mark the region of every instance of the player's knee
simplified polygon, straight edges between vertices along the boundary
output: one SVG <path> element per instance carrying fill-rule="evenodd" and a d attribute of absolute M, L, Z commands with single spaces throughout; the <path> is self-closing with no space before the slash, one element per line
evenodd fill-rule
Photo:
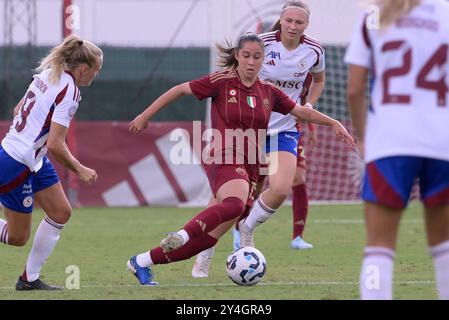
<path fill-rule="evenodd" d="M 244 212 L 245 208 L 245 203 L 240 199 L 236 197 L 232 197 L 224 199 L 223 204 L 224 204 L 230 207 L 235 214 L 236 215 L 232 217 L 233 219 L 237 218 Z"/>
<path fill-rule="evenodd" d="M 51 220 L 59 224 L 66 224 L 70 218 L 72 213 L 72 208 L 70 207 L 66 207 L 64 208 L 60 208 L 62 209 L 58 210 L 58 214 L 54 216 L 50 217 Z"/>
<path fill-rule="evenodd" d="M 276 186 L 270 187 L 272 193 L 275 197 L 277 199 L 280 201 L 281 201 L 285 200 L 288 196 L 290 192 L 291 187 L 290 186 L 280 185 L 278 186 Z"/>
<path fill-rule="evenodd" d="M 29 239 L 29 236 L 27 235 L 13 235 L 9 234 L 8 237 L 8 244 L 14 246 L 22 247 L 26 245 Z"/>

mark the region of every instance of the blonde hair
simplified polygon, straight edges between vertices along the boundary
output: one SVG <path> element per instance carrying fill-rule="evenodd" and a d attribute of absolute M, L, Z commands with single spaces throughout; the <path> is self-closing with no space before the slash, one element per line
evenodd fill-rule
<path fill-rule="evenodd" d="M 228 68 L 235 68 L 238 66 L 238 62 L 235 57 L 235 53 L 239 51 L 243 46 L 247 42 L 257 42 L 261 47 L 263 52 L 264 42 L 259 36 L 254 33 L 249 33 L 244 34 L 240 36 L 235 47 L 234 47 L 230 41 L 226 41 L 226 45 L 225 46 L 218 44 L 216 44 L 219 53 L 220 59 L 218 66 Z"/>
<path fill-rule="evenodd" d="M 53 48 L 47 56 L 40 61 L 40 65 L 34 70 L 37 72 L 41 72 L 47 69 L 52 69 L 49 78 L 50 82 L 54 84 L 58 82 L 63 71 L 67 68 L 71 70 L 82 64 L 86 64 L 91 68 L 103 55 L 102 50 L 91 42 L 80 39 L 78 36 L 70 35 L 59 45 Z"/>
<path fill-rule="evenodd" d="M 286 2 L 282 8 L 281 12 L 281 16 L 283 14 L 285 10 L 289 7 L 297 7 L 303 9 L 308 15 L 309 18 L 310 16 L 310 11 L 309 7 L 304 1 L 298 0 L 290 0 Z M 280 18 L 279 20 L 275 22 L 271 30 L 272 31 L 282 30 L 281 29 Z"/>
<path fill-rule="evenodd" d="M 385 28 L 389 26 L 402 17 L 406 15 L 412 11 L 415 7 L 421 3 L 421 0 L 375 0 L 374 4 L 380 7 L 381 11 L 380 14 L 380 24 L 381 28 Z"/>

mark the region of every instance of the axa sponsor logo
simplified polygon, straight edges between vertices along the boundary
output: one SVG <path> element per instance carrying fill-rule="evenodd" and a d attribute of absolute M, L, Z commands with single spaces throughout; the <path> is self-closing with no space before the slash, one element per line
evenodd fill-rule
<path fill-rule="evenodd" d="M 277 59 L 281 60 L 280 52 L 273 51 L 269 52 L 266 56 L 266 57 L 270 57 L 272 59 Z"/>

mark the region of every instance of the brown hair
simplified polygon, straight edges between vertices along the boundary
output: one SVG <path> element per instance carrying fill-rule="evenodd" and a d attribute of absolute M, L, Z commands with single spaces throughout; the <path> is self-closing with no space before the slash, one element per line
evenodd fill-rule
<path fill-rule="evenodd" d="M 375 0 L 374 4 L 380 7 L 381 11 L 380 12 L 380 24 L 381 28 L 388 27 L 397 20 L 411 12 L 416 6 L 420 4 L 421 0 L 393 0 L 395 1 L 387 0 Z"/>
<path fill-rule="evenodd" d="M 237 46 L 234 47 L 230 41 L 226 40 L 226 47 L 216 43 L 217 50 L 218 48 L 220 58 L 219 65 L 221 67 L 231 67 L 235 68 L 238 66 L 238 62 L 235 57 L 235 53 L 239 51 L 243 46 L 247 42 L 256 42 L 260 45 L 263 51 L 264 46 L 264 42 L 259 36 L 254 33 L 247 33 L 240 36 L 237 43 Z"/>
<path fill-rule="evenodd" d="M 53 48 L 47 56 L 40 61 L 40 65 L 35 70 L 37 73 L 47 69 L 52 69 L 49 78 L 51 83 L 56 84 L 59 80 L 61 75 L 65 68 L 72 69 L 77 67 L 82 64 L 87 64 L 90 68 L 96 63 L 98 58 L 103 56 L 102 50 L 91 42 L 80 39 L 78 36 L 70 35 L 59 45 Z"/>
<path fill-rule="evenodd" d="M 282 15 L 284 9 L 285 9 L 292 6 L 301 8 L 307 11 L 310 17 L 310 11 L 309 7 L 304 1 L 298 0 L 290 0 L 286 2 L 282 8 L 281 15 Z M 274 31 L 281 30 L 281 28 L 280 19 L 276 21 L 271 29 L 271 31 Z"/>

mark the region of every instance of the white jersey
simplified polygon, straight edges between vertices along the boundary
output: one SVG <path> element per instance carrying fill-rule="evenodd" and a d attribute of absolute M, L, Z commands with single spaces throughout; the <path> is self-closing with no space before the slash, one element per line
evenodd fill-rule
<path fill-rule="evenodd" d="M 346 63 L 371 69 L 373 77 L 371 96 L 371 103 L 369 108 L 365 138 L 365 160 L 369 162 L 385 157 L 407 155 L 433 158 L 449 161 L 449 13 L 449 3 L 442 0 L 423 0 L 409 15 L 402 18 L 386 30 L 368 30 L 364 17 L 360 19 L 345 57 Z"/>
<path fill-rule="evenodd" d="M 259 74 L 260 79 L 272 83 L 290 97 L 294 101 L 301 104 L 300 95 L 303 90 L 306 79 L 311 80 L 309 73 L 318 73 L 324 71 L 325 65 L 324 50 L 317 41 L 306 35 L 302 36 L 298 47 L 291 51 L 287 50 L 282 43 L 280 37 L 280 31 L 274 31 L 259 35 L 265 43 L 265 56 L 263 65 Z M 296 121 L 294 116 L 289 114 L 285 115 L 272 111 L 268 127 L 268 135 L 276 134 L 277 132 L 296 131 Z"/>
<path fill-rule="evenodd" d="M 48 77 L 50 73 L 48 69 L 39 74 L 33 76 L 33 80 L 28 89 L 23 99 L 23 104 L 18 114 L 14 119 L 8 133 L 1 143 L 4 150 L 15 160 L 28 166 L 30 170 L 36 172 L 42 167 L 42 158 L 46 155 L 47 151 L 46 145 L 51 123 L 52 122 L 68 127 L 78 107 L 79 102 L 81 99 L 80 92 L 74 82 L 74 79 L 71 74 L 65 72 L 61 74 L 60 81 L 55 85 L 50 83 Z"/>

